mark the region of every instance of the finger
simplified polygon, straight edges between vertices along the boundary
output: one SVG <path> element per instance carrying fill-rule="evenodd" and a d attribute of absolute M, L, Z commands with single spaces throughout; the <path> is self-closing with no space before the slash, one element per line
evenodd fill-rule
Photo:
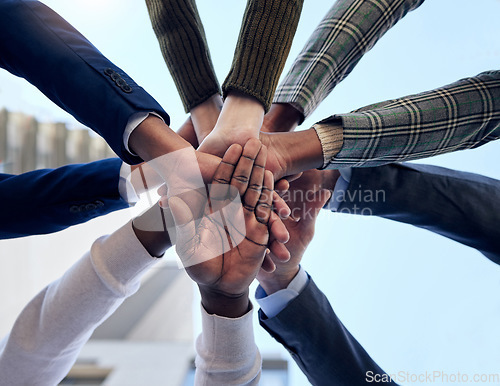
<path fill-rule="evenodd" d="M 276 213 L 272 212 L 269 221 L 268 225 L 270 236 L 271 238 L 276 239 L 279 243 L 284 243 L 288 242 L 289 238 L 289 233 L 285 225 L 282 220 L 278 217 Z"/>
<path fill-rule="evenodd" d="M 289 190 L 290 186 L 289 181 L 285 179 L 280 179 L 279 181 L 275 182 L 275 191 L 281 196 L 282 196 Z"/>
<path fill-rule="evenodd" d="M 286 245 L 276 240 L 274 240 L 270 243 L 269 248 L 274 257 L 281 262 L 286 262 L 290 260 L 290 253 L 286 247 Z"/>
<path fill-rule="evenodd" d="M 261 268 L 266 272 L 271 273 L 275 271 L 276 267 L 276 266 L 269 255 L 270 254 L 266 254 L 262 263 Z"/>
<path fill-rule="evenodd" d="M 215 201 L 223 201 L 229 198 L 230 192 L 230 183 L 235 169 L 243 150 L 241 146 L 237 144 L 232 144 L 227 150 L 217 168 L 211 185 L 210 186 L 210 197 L 213 206 Z"/>
<path fill-rule="evenodd" d="M 262 145 L 258 139 L 251 139 L 244 145 L 243 152 L 237 164 L 232 177 L 231 181 L 231 185 L 235 187 L 238 191 L 242 197 L 247 189 L 247 188 L 252 171 L 255 160 L 258 155 Z"/>
<path fill-rule="evenodd" d="M 250 180 L 246 191 L 243 197 L 243 204 L 245 208 L 253 213 L 257 204 L 258 204 L 261 195 L 264 182 L 265 170 L 265 165 L 267 157 L 267 147 L 262 146 L 255 160 L 251 174 Z"/>
<path fill-rule="evenodd" d="M 280 218 L 285 219 L 289 217 L 291 213 L 291 210 L 288 205 L 283 198 L 279 196 L 279 195 L 276 191 L 273 191 L 273 205 L 275 213 L 277 213 Z"/>
<path fill-rule="evenodd" d="M 265 171 L 263 188 L 258 202 L 255 208 L 255 213 L 256 219 L 260 222 L 264 224 L 268 224 L 272 211 L 273 190 L 274 186 L 273 176 L 270 171 Z"/>
<path fill-rule="evenodd" d="M 302 172 L 292 175 L 284 177 L 288 182 L 292 182 L 298 179 L 302 176 L 303 172 Z"/>

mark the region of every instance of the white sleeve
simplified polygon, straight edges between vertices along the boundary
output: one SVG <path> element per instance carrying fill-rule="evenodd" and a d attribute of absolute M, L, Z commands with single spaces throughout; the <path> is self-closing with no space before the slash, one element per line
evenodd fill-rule
<path fill-rule="evenodd" d="M 100 325 L 124 300 L 138 290 L 142 274 L 158 260 L 150 256 L 136 237 L 130 222 L 109 236 L 102 237 L 95 241 L 91 249 L 60 278 L 49 285 L 28 303 L 17 319 L 10 333 L 0 343 L 0 384 L 12 386 L 23 385 L 56 385 L 63 379 L 75 361 L 82 347 L 87 341 L 96 327 Z"/>
<path fill-rule="evenodd" d="M 253 308 L 246 314 L 238 318 L 227 318 L 208 314 L 201 305 L 202 321 L 202 332 L 196 340 L 196 350 L 197 354 L 195 362 L 196 366 L 195 385 L 212 385 L 216 386 L 223 385 L 257 385 L 259 381 L 262 363 L 261 355 L 255 343 L 252 320 Z"/>

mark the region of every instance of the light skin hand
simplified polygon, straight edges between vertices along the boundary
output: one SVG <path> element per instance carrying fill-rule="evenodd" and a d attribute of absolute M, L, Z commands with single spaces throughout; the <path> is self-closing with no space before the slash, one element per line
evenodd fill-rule
<path fill-rule="evenodd" d="M 200 145 L 200 150 L 221 157 L 228 148 L 233 144 L 237 144 L 244 145 L 250 138 L 258 138 L 263 121 L 264 115 L 264 107 L 256 98 L 237 91 L 230 91 L 224 102 L 223 107 L 214 129 L 204 140 Z"/>
<path fill-rule="evenodd" d="M 201 144 L 206 137 L 210 134 L 215 127 L 223 106 L 222 98 L 219 94 L 215 94 L 202 103 L 192 108 L 190 112 L 193 125 L 196 135 L 198 143 Z"/>
<path fill-rule="evenodd" d="M 211 188 L 211 205 L 216 209 L 227 206 L 227 198 L 242 193 L 243 207 L 239 208 L 243 213 L 246 232 L 241 243 L 220 255 L 193 265 L 187 264 L 186 270 L 190 277 L 198 284 L 202 298 L 202 303 L 207 312 L 229 317 L 238 317 L 245 314 L 249 309 L 248 287 L 263 264 L 269 237 L 269 220 L 271 216 L 272 195 L 268 192 L 272 191 L 272 175 L 264 170 L 266 150 L 257 142 L 249 142 L 243 150 L 239 145 L 230 146 L 214 176 L 214 183 Z M 230 220 L 226 225 L 202 220 L 198 225 L 194 221 L 189 207 L 180 197 L 172 197 L 168 201 L 177 229 L 177 251 L 184 264 L 205 256 L 213 251 L 212 245 L 220 245 L 224 238 L 229 236 L 228 231 L 233 228 Z"/>
<path fill-rule="evenodd" d="M 289 191 L 285 197 L 292 211 L 292 218 L 284 221 L 290 235 L 290 239 L 287 244 L 287 248 L 290 253 L 290 259 L 287 263 L 277 260 L 271 255 L 276 265 L 276 269 L 273 273 L 266 272 L 261 270 L 257 277 L 261 285 L 268 295 L 278 291 L 287 287 L 299 271 L 299 265 L 306 249 L 314 235 L 315 224 L 318 213 L 331 196 L 330 187 L 332 190 L 339 175 L 336 170 L 328 171 L 311 170 L 304 173 L 301 178 L 291 183 Z"/>

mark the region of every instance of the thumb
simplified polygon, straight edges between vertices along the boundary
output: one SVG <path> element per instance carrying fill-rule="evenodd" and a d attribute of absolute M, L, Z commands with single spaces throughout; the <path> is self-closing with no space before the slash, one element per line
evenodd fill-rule
<path fill-rule="evenodd" d="M 330 190 L 326 189 L 321 189 L 318 193 L 319 196 L 318 199 L 319 208 L 322 208 L 328 201 L 331 197 L 332 193 Z"/>

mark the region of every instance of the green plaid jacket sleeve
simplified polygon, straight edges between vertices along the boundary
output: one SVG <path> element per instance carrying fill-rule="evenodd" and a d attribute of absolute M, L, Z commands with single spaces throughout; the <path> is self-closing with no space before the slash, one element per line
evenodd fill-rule
<path fill-rule="evenodd" d="M 463 79 L 438 89 L 365 107 L 351 113 L 332 116 L 314 125 L 322 144 L 324 159 L 324 167 L 328 168 L 377 166 L 393 162 L 427 157 L 463 149 L 475 148 L 500 137 L 500 71 L 488 71 L 473 77 Z M 331 146 L 341 136 L 341 147 Z"/>
<path fill-rule="evenodd" d="M 329 94 L 337 84 L 348 75 L 366 52 L 393 26 L 410 11 L 422 4 L 424 0 L 338 0 L 324 17 L 296 59 L 287 75 L 276 91 L 274 99 L 274 103 L 290 103 L 301 112 L 306 119 Z"/>

